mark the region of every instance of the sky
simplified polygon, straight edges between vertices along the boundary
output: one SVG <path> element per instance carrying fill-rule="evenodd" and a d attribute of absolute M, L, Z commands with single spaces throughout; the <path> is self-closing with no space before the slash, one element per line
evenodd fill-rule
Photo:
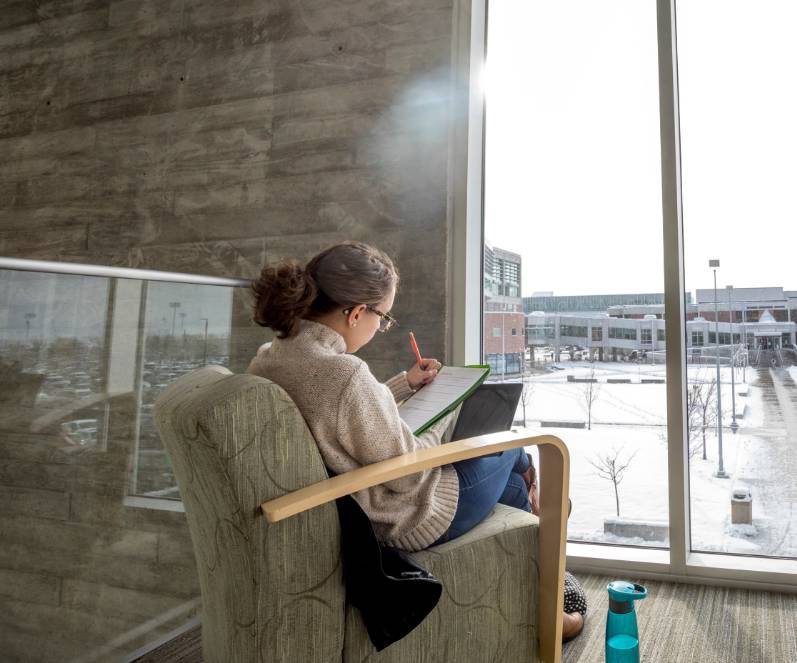
<path fill-rule="evenodd" d="M 523 258 L 523 295 L 545 290 L 560 295 L 663 291 L 657 46 L 655 0 L 613 0 L 607 4 L 586 0 L 497 0 L 489 4 L 487 69 L 485 75 L 486 109 L 485 232 L 490 244 L 520 253 Z M 712 287 L 713 275 L 707 260 L 719 258 L 718 287 L 780 286 L 797 290 L 797 278 L 791 265 L 797 222 L 797 43 L 797 3 L 792 0 L 691 0 L 676 3 L 682 163 L 685 270 L 687 290 Z"/>

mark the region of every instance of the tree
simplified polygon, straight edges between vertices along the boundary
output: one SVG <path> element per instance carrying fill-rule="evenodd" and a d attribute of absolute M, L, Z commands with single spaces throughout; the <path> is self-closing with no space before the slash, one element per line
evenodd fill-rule
<path fill-rule="evenodd" d="M 689 444 L 689 455 L 690 459 L 698 453 L 701 430 L 701 390 L 703 387 L 703 383 L 695 383 L 688 386 L 687 395 L 687 421 Z M 705 443 L 703 446 L 705 454 Z M 666 434 L 664 437 L 666 443 Z"/>
<path fill-rule="evenodd" d="M 592 409 L 600 394 L 600 387 L 595 377 L 595 369 L 593 364 L 591 370 L 589 379 L 584 389 L 584 396 L 588 417 L 588 430 L 591 430 L 591 421 Z"/>
<path fill-rule="evenodd" d="M 522 407 L 524 427 L 527 425 L 526 416 L 527 418 L 527 407 L 530 403 L 534 391 L 535 385 L 531 382 L 529 374 L 528 376 L 525 371 L 522 378 L 522 389 L 520 398 Z"/>
<path fill-rule="evenodd" d="M 699 420 L 699 425 L 702 435 L 702 459 L 707 460 L 706 449 L 706 429 L 713 425 L 716 420 L 716 379 L 713 377 L 709 383 L 703 382 L 697 384 L 697 397 Z"/>
<path fill-rule="evenodd" d="M 616 503 L 616 509 L 617 517 L 620 517 L 619 494 L 618 487 L 624 476 L 625 471 L 637 453 L 636 451 L 629 456 L 624 461 L 620 458 L 623 448 L 622 446 L 620 449 L 614 448 L 604 456 L 597 454 L 591 459 L 587 461 L 596 469 L 598 476 L 611 481 L 614 488 Z"/>

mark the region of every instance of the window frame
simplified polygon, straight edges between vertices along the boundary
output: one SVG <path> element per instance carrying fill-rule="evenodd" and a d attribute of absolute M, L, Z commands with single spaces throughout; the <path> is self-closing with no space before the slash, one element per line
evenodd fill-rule
<path fill-rule="evenodd" d="M 621 574 L 674 581 L 781 591 L 797 591 L 797 560 L 691 551 L 689 475 L 686 423 L 686 304 L 683 256 L 683 231 L 675 0 L 656 0 L 659 90 L 665 319 L 678 322 L 665 327 L 667 386 L 668 466 L 668 491 L 670 534 L 670 549 L 638 548 L 567 542 L 567 567 L 584 572 Z M 487 48 L 487 0 L 458 0 L 454 6 L 452 49 L 452 103 L 463 110 L 454 114 L 449 161 L 451 203 L 448 210 L 449 244 L 448 361 L 462 365 L 482 361 L 482 259 L 484 236 L 484 152 L 486 101 L 481 83 Z"/>

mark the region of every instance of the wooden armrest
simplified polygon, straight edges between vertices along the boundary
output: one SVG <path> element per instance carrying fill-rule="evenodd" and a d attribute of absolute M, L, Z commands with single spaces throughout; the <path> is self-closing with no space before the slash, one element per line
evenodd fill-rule
<path fill-rule="evenodd" d="M 565 559 L 565 544 L 569 486 L 569 454 L 563 440 L 551 435 L 531 435 L 527 429 L 519 429 L 471 438 L 420 450 L 351 471 L 292 492 L 262 504 L 261 508 L 267 520 L 272 523 L 370 487 L 428 469 L 464 460 L 520 447 L 539 446 L 540 462 L 540 506 L 538 560 L 539 577 L 538 582 L 538 616 L 539 652 L 541 660 L 547 663 L 560 663 Z"/>
<path fill-rule="evenodd" d="M 276 522 L 309 509 L 370 487 L 439 466 L 515 448 L 536 445 L 541 447 L 540 472 L 545 472 L 541 448 L 550 445 L 558 451 L 560 455 L 567 456 L 566 448 L 560 439 L 551 435 L 531 436 L 526 429 L 515 429 L 508 431 L 451 442 L 436 447 L 423 449 L 353 470 L 284 495 L 262 504 L 261 508 L 269 522 Z"/>

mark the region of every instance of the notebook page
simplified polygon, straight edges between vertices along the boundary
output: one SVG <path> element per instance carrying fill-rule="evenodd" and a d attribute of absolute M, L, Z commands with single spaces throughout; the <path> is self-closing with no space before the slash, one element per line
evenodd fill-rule
<path fill-rule="evenodd" d="M 482 379 L 485 369 L 480 368 L 451 367 L 447 366 L 442 369 L 433 382 L 423 387 L 399 407 L 399 414 L 413 432 L 421 428 L 440 413 L 446 410 L 460 399 L 476 384 Z"/>

